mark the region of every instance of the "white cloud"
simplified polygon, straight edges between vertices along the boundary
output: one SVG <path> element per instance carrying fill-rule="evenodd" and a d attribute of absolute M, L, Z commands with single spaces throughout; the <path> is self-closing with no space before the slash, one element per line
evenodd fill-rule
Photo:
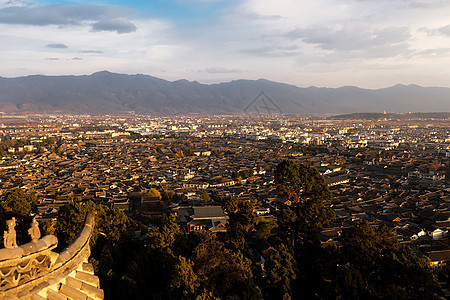
<path fill-rule="evenodd" d="M 67 49 L 68 47 L 67 45 L 60 43 L 51 43 L 46 45 L 47 48 L 62 49 Z"/>
<path fill-rule="evenodd" d="M 264 78 L 305 86 L 311 85 L 324 86 L 357 85 L 364 87 L 376 87 L 392 85 L 398 82 L 449 86 L 450 71 L 445 66 L 450 63 L 450 41 L 449 36 L 450 2 L 439 0 L 254 0 L 244 0 L 233 8 L 224 9 L 221 16 L 206 24 L 192 20 L 176 22 L 164 16 L 148 18 L 143 14 L 136 16 L 130 9 L 111 6 L 82 6 L 73 11 L 73 6 L 55 5 L 39 6 L 20 1 L 0 1 L 0 54 L 1 76 L 15 76 L 33 73 L 62 74 L 85 74 L 105 69 L 123 73 L 142 73 L 174 80 L 181 78 L 210 82 L 237 79 L 243 77 L 251 79 Z M 71 45 L 67 49 L 61 45 Z"/>
<path fill-rule="evenodd" d="M 112 19 L 102 20 L 92 24 L 92 29 L 90 30 L 94 32 L 103 31 L 111 31 L 116 32 L 119 34 L 135 32 L 137 29 L 136 25 L 129 21 L 123 18 L 116 18 Z"/>
<path fill-rule="evenodd" d="M 296 0 L 247 0 L 240 8 L 242 28 L 252 31 L 249 35 L 256 38 L 249 41 L 244 49 L 245 53 L 266 58 L 273 57 L 281 67 L 280 61 L 291 61 L 291 66 L 284 69 L 272 68 L 269 73 L 283 79 L 282 74 L 290 73 L 289 82 L 302 85 L 303 78 L 311 78 L 315 73 L 320 74 L 317 78 L 324 80 L 322 85 L 337 86 L 346 81 L 348 86 L 364 77 L 366 81 L 362 86 L 371 87 L 390 85 L 389 81 L 403 74 L 403 80 L 410 82 L 429 82 L 429 78 L 437 78 L 433 74 L 445 71 L 450 77 L 450 72 L 439 67 L 439 62 L 449 61 L 449 53 L 440 49 L 450 48 L 450 41 L 443 38 L 430 37 L 420 32 L 419 27 L 439 28 L 441 35 L 445 34 L 446 26 L 450 17 L 450 1 L 420 1 L 392 0 L 361 1 L 355 0 L 320 0 L 316 1 Z M 244 15 L 276 15 L 278 18 L 266 19 L 245 20 Z M 375 76 L 368 81 L 368 76 L 359 76 L 366 72 L 365 65 Z M 410 69 L 417 69 L 417 65 L 421 66 L 422 72 L 411 72 Z M 445 79 L 439 79 L 439 84 L 449 86 Z M 423 60 L 430 61 L 429 67 Z M 436 51 L 444 56 L 438 57 Z M 293 49 L 288 52 L 282 49 Z M 387 75 L 381 75 L 383 70 Z M 375 71 L 372 66 L 377 66 Z"/>
<path fill-rule="evenodd" d="M 243 73 L 244 71 L 240 69 L 232 69 L 220 67 L 211 67 L 207 68 L 199 70 L 194 70 L 197 72 L 203 72 L 213 74 L 228 74 L 239 73 Z"/>

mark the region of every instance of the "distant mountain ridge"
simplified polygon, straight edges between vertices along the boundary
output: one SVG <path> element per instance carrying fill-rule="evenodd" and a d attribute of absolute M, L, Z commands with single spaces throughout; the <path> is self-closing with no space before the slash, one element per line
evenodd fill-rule
<path fill-rule="evenodd" d="M 450 112 L 429 112 L 423 113 L 425 112 L 407 113 L 387 113 L 356 113 L 337 115 L 332 116 L 325 118 L 332 120 L 375 120 L 373 121 L 380 120 L 410 120 L 427 119 L 446 120 L 450 120 Z"/>
<path fill-rule="evenodd" d="M 244 113 L 249 106 L 260 99 L 254 99 L 263 92 L 268 99 L 262 100 L 277 108 L 269 112 L 296 114 L 337 114 L 367 112 L 441 112 L 450 111 L 450 88 L 432 87 L 422 87 L 415 85 L 398 85 L 382 89 L 372 90 L 349 86 L 338 88 L 321 88 L 313 87 L 303 88 L 262 79 L 256 80 L 240 80 L 209 85 L 185 80 L 169 81 L 147 75 L 127 75 L 101 71 L 91 75 L 75 76 L 50 76 L 36 75 L 14 78 L 0 77 L 0 112 L 9 113 L 71 113 L 110 114 L 134 111 L 140 114 L 161 114 L 165 115 L 197 113 L 212 114 L 235 113 Z"/>

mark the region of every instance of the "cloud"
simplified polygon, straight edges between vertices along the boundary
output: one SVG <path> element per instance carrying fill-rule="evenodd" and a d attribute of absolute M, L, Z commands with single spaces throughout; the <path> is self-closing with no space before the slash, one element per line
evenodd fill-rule
<path fill-rule="evenodd" d="M 435 49 L 430 49 L 420 50 L 413 53 L 414 56 L 425 57 L 441 57 L 450 55 L 450 48 L 437 48 Z"/>
<path fill-rule="evenodd" d="M 203 72 L 213 74 L 226 74 L 239 73 L 243 73 L 244 71 L 240 69 L 230 69 L 219 67 L 210 67 L 212 68 L 208 68 L 200 70 L 195 70 L 198 72 Z"/>
<path fill-rule="evenodd" d="M 48 57 L 50 58 L 45 58 L 45 60 L 54 61 L 58 61 L 61 59 L 54 57 Z"/>
<path fill-rule="evenodd" d="M 437 30 L 440 34 L 445 35 L 450 37 L 450 25 L 446 25 L 446 26 L 441 27 L 437 29 Z"/>
<path fill-rule="evenodd" d="M 446 67 L 450 62 L 450 40 L 447 26 L 450 10 L 442 7 L 448 0 L 247 0 L 222 0 L 220 5 L 199 3 L 206 0 L 169 0 L 159 7 L 159 0 L 151 4 L 113 1 L 124 5 L 140 7 L 136 9 L 115 6 L 77 5 L 42 5 L 44 0 L 32 4 L 19 0 L 0 0 L 0 63 L 3 75 L 24 75 L 32 73 L 73 74 L 87 74 L 106 68 L 115 72 L 149 74 L 171 80 L 182 78 L 207 82 L 226 81 L 241 78 L 264 78 L 299 85 L 337 86 L 341 85 L 385 86 L 400 80 L 414 82 L 414 76 L 427 79 L 420 84 L 429 84 L 434 77 L 448 85 L 445 80 L 450 74 Z M 49 43 L 66 43 L 70 48 L 44 47 Z M 89 3 L 84 1 L 44 1 L 48 3 Z M 65 53 L 58 62 L 48 61 L 57 56 L 60 51 Z M 172 11 L 171 5 L 185 7 L 185 11 Z M 114 3 L 111 1 L 96 1 L 91 3 Z M 366 70 L 376 65 L 376 72 Z M 17 71 L 23 66 L 28 71 Z"/>
<path fill-rule="evenodd" d="M 71 60 L 79 61 L 84 59 L 79 57 L 78 57 L 73 57 Z"/>
<path fill-rule="evenodd" d="M 30 3 L 29 1 L 21 0 L 9 0 L 7 1 L 0 1 L 0 5 L 9 6 L 22 6 L 29 5 Z"/>
<path fill-rule="evenodd" d="M 104 20 L 97 22 L 92 25 L 92 31 L 94 32 L 105 31 L 114 31 L 120 34 L 135 32 L 137 28 L 134 24 L 123 18 L 117 18 L 113 19 Z"/>
<path fill-rule="evenodd" d="M 102 54 L 103 52 L 104 51 L 92 50 L 82 50 L 81 53 L 92 54 Z"/>
<path fill-rule="evenodd" d="M 419 32 L 423 32 L 430 36 L 439 35 L 449 36 L 450 38 L 450 24 L 448 25 L 437 28 L 432 28 L 422 27 L 417 30 Z"/>
<path fill-rule="evenodd" d="M 7 24 L 14 24 L 40 26 L 56 25 L 60 26 L 79 25 L 83 25 L 90 24 L 93 32 L 104 31 L 114 31 L 118 33 L 128 33 L 136 31 L 137 27 L 132 23 L 126 19 L 131 9 L 122 7 L 112 6 L 87 6 L 65 5 L 43 5 L 39 6 L 29 5 L 20 5 L 4 7 L 0 9 L 0 23 Z"/>
<path fill-rule="evenodd" d="M 64 49 L 68 48 L 68 46 L 64 44 L 58 43 L 49 43 L 51 44 L 47 44 L 46 47 L 49 48 L 60 49 Z"/>
<path fill-rule="evenodd" d="M 129 13 L 130 9 L 121 7 L 111 6 L 86 6 L 64 5 L 45 5 L 43 6 L 13 6 L 0 9 L 0 23 L 13 24 L 19 24 L 40 26 L 53 25 L 79 25 L 85 21 L 90 21 L 102 19 L 123 17 Z"/>
<path fill-rule="evenodd" d="M 449 4 L 447 0 L 424 0 L 418 1 L 402 0 L 406 3 L 407 7 L 417 9 L 433 9 L 445 7 Z"/>
<path fill-rule="evenodd" d="M 273 20 L 279 20 L 283 18 L 279 15 L 263 15 L 255 13 L 247 13 L 240 16 L 244 19 L 251 20 L 264 20 L 268 21 Z"/>
<path fill-rule="evenodd" d="M 314 25 L 307 28 L 304 28 L 293 30 L 287 33 L 286 36 L 292 39 L 299 39 L 305 43 L 315 45 L 324 50 L 349 51 L 356 50 L 371 49 L 382 46 L 393 46 L 393 45 L 406 42 L 410 37 L 409 27 L 389 27 L 381 29 L 375 29 L 354 25 L 350 25 L 339 28 L 331 28 L 318 25 Z"/>
<path fill-rule="evenodd" d="M 266 46 L 254 48 L 245 49 L 241 50 L 242 53 L 263 57 L 289 57 L 296 56 L 300 54 L 299 49 L 299 47 L 295 45 L 290 45 L 292 46 Z"/>

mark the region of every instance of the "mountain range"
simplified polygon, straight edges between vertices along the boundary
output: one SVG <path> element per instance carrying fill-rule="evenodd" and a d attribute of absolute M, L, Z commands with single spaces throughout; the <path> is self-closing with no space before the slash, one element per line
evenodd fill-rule
<path fill-rule="evenodd" d="M 139 114 L 156 114 L 165 115 L 198 113 L 203 114 L 223 114 L 248 112 L 294 114 L 334 114 L 368 112 L 439 112 L 450 111 L 450 88 L 436 87 L 423 87 L 415 85 L 397 85 L 387 88 L 372 90 L 349 86 L 338 88 L 324 88 L 312 87 L 304 88 L 263 79 L 255 80 L 239 80 L 215 84 L 202 84 L 195 81 L 179 80 L 173 82 L 146 75 L 127 75 L 101 71 L 91 75 L 77 76 L 51 76 L 35 75 L 13 78 L 0 78 L 0 112 L 7 113 L 67 113 L 112 114 L 132 111 Z"/>

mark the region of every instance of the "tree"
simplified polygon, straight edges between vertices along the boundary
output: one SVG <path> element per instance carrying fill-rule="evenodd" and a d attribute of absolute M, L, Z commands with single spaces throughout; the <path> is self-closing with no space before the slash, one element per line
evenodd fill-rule
<path fill-rule="evenodd" d="M 228 197 L 225 201 L 224 207 L 226 211 L 230 214 L 236 213 L 238 210 L 238 202 L 234 196 Z"/>
<path fill-rule="evenodd" d="M 296 262 L 292 254 L 284 244 L 280 244 L 278 248 L 273 250 L 264 265 L 267 275 L 267 281 L 268 285 L 272 291 L 272 297 L 280 299 L 286 296 L 291 296 L 292 293 L 291 286 L 292 281 L 296 279 Z"/>
<path fill-rule="evenodd" d="M 328 223 L 335 218 L 335 213 L 333 209 L 327 205 L 328 203 L 324 201 L 319 198 L 315 198 L 303 203 L 300 203 L 297 207 L 297 220 L 299 233 L 300 235 L 304 233 L 317 235 L 322 229 Z"/>
<path fill-rule="evenodd" d="M 283 160 L 277 167 L 275 173 L 275 181 L 277 184 L 277 189 L 279 193 L 294 202 L 303 202 L 310 198 L 319 198 L 323 200 L 330 200 L 332 195 L 322 175 L 316 169 L 305 164 L 300 164 L 292 160 Z"/>
<path fill-rule="evenodd" d="M 38 200 L 34 194 L 25 192 L 22 188 L 16 188 L 6 192 L 2 195 L 1 200 L 1 205 L 5 211 L 11 211 L 14 215 L 23 216 L 33 214 L 37 214 L 38 210 L 37 209 Z"/>
<path fill-rule="evenodd" d="M 196 295 L 199 285 L 198 278 L 193 269 L 193 265 L 194 265 L 192 261 L 182 256 L 178 256 L 178 260 L 176 265 L 174 266 L 173 277 L 172 281 L 170 285 L 171 293 L 173 298 L 180 299 L 192 299 L 194 295 Z"/>
<path fill-rule="evenodd" d="M 385 296 L 390 298 L 427 299 L 435 299 L 440 292 L 439 284 L 431 271 L 428 259 L 417 255 L 406 245 L 400 244 L 390 229 L 385 224 L 376 227 L 364 222 L 357 226 L 344 230 L 342 234 L 342 260 L 337 282 L 338 286 L 337 290 L 344 294 L 352 289 L 345 284 L 351 284 L 361 290 L 361 279 L 363 283 L 364 289 L 360 298 L 370 296 L 367 298 L 381 297 Z"/>
<path fill-rule="evenodd" d="M 363 280 L 361 272 L 357 269 L 350 263 L 346 263 L 338 272 L 335 284 L 336 286 L 335 290 L 336 294 L 336 299 L 343 299 L 356 300 L 368 297 L 367 296 L 365 290 L 365 284 Z"/>
<path fill-rule="evenodd" d="M 294 207 L 297 218 L 296 221 L 294 238 L 309 239 L 314 239 L 320 231 L 324 225 L 334 218 L 334 212 L 328 204 L 331 199 L 332 195 L 323 177 L 316 169 L 305 164 L 300 164 L 292 160 L 283 160 L 277 167 L 275 174 L 275 180 L 277 184 L 277 189 L 281 195 L 286 197 L 294 202 Z"/>
<path fill-rule="evenodd" d="M 261 221 L 260 223 L 259 221 L 258 228 L 256 234 L 256 238 L 259 239 L 265 240 L 272 236 L 274 229 L 278 228 L 277 227 L 277 225 L 275 222 L 271 221 Z"/>
<path fill-rule="evenodd" d="M 59 247 L 63 247 L 73 242 L 84 224 L 86 216 L 88 212 L 96 212 L 96 223 L 94 228 L 94 232 L 91 238 L 91 244 L 95 244 L 99 234 L 102 236 L 103 242 L 107 241 L 110 243 L 115 244 L 124 239 L 126 235 L 130 236 L 133 229 L 132 220 L 123 212 L 117 209 L 111 209 L 103 205 L 96 205 L 93 201 L 82 202 L 78 199 L 72 199 L 71 202 L 60 208 L 58 215 L 56 226 L 56 232 L 59 243 Z"/>
<path fill-rule="evenodd" d="M 291 160 L 285 160 L 278 165 L 275 172 L 275 180 L 277 184 L 277 189 L 281 196 L 289 199 L 293 202 L 291 207 L 283 209 L 278 217 L 278 234 L 274 235 L 274 240 L 279 246 L 286 245 L 293 250 L 293 256 L 298 267 L 296 274 L 296 285 L 303 294 L 312 297 L 318 293 L 323 293 L 322 289 L 325 278 L 326 268 L 323 268 L 324 262 L 323 248 L 321 247 L 318 236 L 322 229 L 328 222 L 334 218 L 334 212 L 329 204 L 332 195 L 323 177 L 316 169 L 305 164 L 300 164 Z M 288 285 L 284 282 L 285 290 L 279 297 L 290 296 L 287 289 Z"/>
<path fill-rule="evenodd" d="M 212 292 L 205 290 L 204 291 L 194 299 L 199 300 L 220 300 L 220 298 L 214 296 Z"/>
<path fill-rule="evenodd" d="M 205 190 L 204 189 L 201 196 L 201 200 L 205 203 L 209 202 L 211 199 L 209 193 Z"/>
<path fill-rule="evenodd" d="M 165 224 L 155 227 L 151 228 L 147 234 L 149 247 L 153 249 L 160 249 L 167 248 L 173 246 L 175 242 L 182 234 L 182 233 L 179 227 L 175 222 L 174 218 L 171 214 L 167 219 Z"/>
<path fill-rule="evenodd" d="M 251 261 L 246 258 L 239 252 L 233 252 L 226 248 L 223 243 L 219 241 L 212 235 L 206 235 L 205 240 L 196 247 L 192 257 L 197 275 L 202 287 L 206 290 L 211 291 L 214 295 L 223 299 L 227 297 L 238 293 L 240 287 L 245 284 L 246 280 L 253 277 L 251 270 Z"/>
<path fill-rule="evenodd" d="M 123 239 L 126 235 L 130 235 L 134 228 L 132 220 L 122 211 L 116 208 L 111 209 L 103 205 L 97 205 L 96 209 L 97 217 L 96 215 L 97 220 L 96 225 L 97 230 L 109 243 L 116 244 Z"/>
<path fill-rule="evenodd" d="M 69 203 L 61 207 L 58 213 L 57 221 L 56 226 L 56 232 L 58 239 L 58 247 L 62 249 L 63 248 L 73 242 L 73 241 L 78 234 L 82 227 L 84 223 L 86 216 L 87 212 L 94 212 L 96 208 L 95 204 L 91 201 L 83 203 L 77 199 L 72 199 Z M 96 222 L 98 225 L 98 218 Z"/>
<path fill-rule="evenodd" d="M 248 231 L 251 227 L 255 226 L 258 221 L 258 218 L 253 205 L 250 201 L 242 201 L 238 203 L 238 208 L 237 212 L 231 215 L 230 218 L 230 222 L 233 223 L 240 223 L 245 230 Z"/>
<path fill-rule="evenodd" d="M 286 244 L 290 244 L 294 241 L 296 229 L 297 220 L 298 218 L 296 213 L 292 209 L 288 208 L 283 208 L 280 212 L 277 219 L 278 228 L 277 229 L 277 233 L 276 237 Z"/>
<path fill-rule="evenodd" d="M 161 193 L 157 190 L 155 188 L 151 188 L 147 194 L 148 197 L 152 198 L 156 198 L 161 199 Z"/>
<path fill-rule="evenodd" d="M 15 189 L 7 191 L 0 196 L 0 231 L 2 234 L 6 227 L 6 221 L 14 217 L 17 225 L 15 229 L 17 233 L 17 243 L 22 244 L 29 241 L 28 230 L 34 215 L 36 215 L 38 211 L 37 206 L 38 200 L 34 194 L 25 192 L 22 188 L 16 188 Z M 2 240 L 2 235 L 1 235 L 0 240 Z"/>
<path fill-rule="evenodd" d="M 238 202 L 233 197 L 229 199 L 228 205 L 231 206 L 227 209 L 229 213 L 229 223 L 227 237 L 228 235 L 228 246 L 236 250 L 241 250 L 246 249 L 246 236 L 250 229 L 256 225 L 258 221 L 258 217 L 254 209 L 253 204 L 249 201 L 244 201 Z M 234 210 L 234 213 L 230 213 L 230 210 Z"/>

